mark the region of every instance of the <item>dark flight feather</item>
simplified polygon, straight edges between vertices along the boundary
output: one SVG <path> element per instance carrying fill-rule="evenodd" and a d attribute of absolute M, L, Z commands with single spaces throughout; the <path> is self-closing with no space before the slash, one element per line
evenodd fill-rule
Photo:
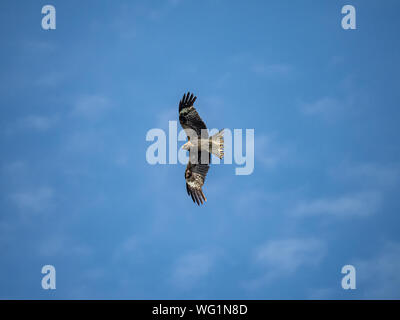
<path fill-rule="evenodd" d="M 186 187 L 187 192 L 191 197 L 193 201 L 199 205 L 205 203 L 203 202 L 207 200 L 202 190 L 209 167 L 209 164 L 193 164 L 189 161 L 185 171 Z"/>
<path fill-rule="evenodd" d="M 211 160 L 211 154 L 209 153 L 205 160 L 201 155 L 201 150 L 198 150 L 198 155 L 195 163 L 191 161 L 193 154 L 189 154 L 189 161 L 185 171 L 186 188 L 188 195 L 192 198 L 193 202 L 197 203 L 198 205 L 202 204 L 207 200 L 202 190 L 202 186 L 204 185 L 205 179 L 209 169 L 209 164 Z M 196 133 L 197 137 L 193 138 L 202 139 L 209 139 L 207 128 L 205 124 L 194 107 L 193 105 L 197 98 L 197 97 L 189 92 L 186 95 L 185 93 L 179 103 L 179 119 L 180 123 L 190 139 L 190 129 Z"/>
<path fill-rule="evenodd" d="M 207 128 L 205 124 L 194 107 L 193 105 L 197 98 L 198 97 L 194 96 L 189 92 L 184 95 L 179 104 L 179 120 L 181 125 L 186 132 L 190 139 L 190 134 L 187 129 L 193 130 L 196 134 L 198 139 L 202 138 L 207 139 L 208 137 L 208 133 Z"/>

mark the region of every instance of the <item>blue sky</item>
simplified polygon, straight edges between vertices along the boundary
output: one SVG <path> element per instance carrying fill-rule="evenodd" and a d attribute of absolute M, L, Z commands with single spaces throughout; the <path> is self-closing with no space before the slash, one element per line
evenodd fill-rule
<path fill-rule="evenodd" d="M 400 298 L 399 180 L 400 176 L 399 119 L 399 1 L 222 1 L 52 1 L 1 1 L 0 6 L 1 49 L 0 54 L 0 148 L 0 298 L 45 299 L 314 299 Z M 198 95 L 196 107 L 209 128 L 250 128 L 255 130 L 255 170 L 251 176 L 235 176 L 235 165 L 211 166 L 204 189 L 209 202 L 203 207 L 195 206 L 185 192 L 184 165 L 148 165 L 145 156 L 147 147 L 146 132 L 153 128 L 168 128 L 168 120 L 177 120 L 178 101 L 187 89 Z M 357 269 L 357 290 L 341 289 L 341 267 L 348 263 Z M 41 28 L 41 9 L 47 3 L 56 7 L 57 29 L 46 31 Z M 341 7 L 351 3 L 357 12 L 357 30 L 342 30 Z M 43 290 L 41 269 L 46 263 L 56 267 L 57 290 Z"/>

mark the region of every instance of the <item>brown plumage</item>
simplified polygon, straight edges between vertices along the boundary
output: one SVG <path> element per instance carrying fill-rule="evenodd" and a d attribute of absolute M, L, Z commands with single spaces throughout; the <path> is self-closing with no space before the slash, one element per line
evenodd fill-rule
<path fill-rule="evenodd" d="M 206 125 L 200 117 L 193 105 L 197 98 L 188 92 L 183 97 L 179 104 L 179 119 L 182 126 L 188 136 L 188 142 L 182 147 L 189 151 L 189 161 L 185 171 L 186 189 L 189 196 L 191 196 L 192 200 L 199 205 L 207 201 L 207 200 L 202 190 L 209 167 L 211 156 L 211 152 L 220 158 L 223 158 L 223 130 L 212 137 L 209 137 Z"/>

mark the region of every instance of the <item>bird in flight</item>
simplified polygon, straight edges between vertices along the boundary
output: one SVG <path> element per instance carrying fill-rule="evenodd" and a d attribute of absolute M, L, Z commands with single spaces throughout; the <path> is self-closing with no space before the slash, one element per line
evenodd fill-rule
<path fill-rule="evenodd" d="M 224 153 L 224 148 L 223 129 L 211 137 L 209 137 L 206 125 L 200 117 L 193 105 L 197 98 L 193 93 L 187 92 L 179 102 L 179 120 L 188 137 L 188 142 L 183 145 L 182 148 L 189 151 L 189 160 L 185 172 L 186 188 L 188 195 L 190 195 L 193 201 L 199 205 L 204 203 L 207 200 L 202 190 L 210 165 L 211 153 L 222 160 Z"/>

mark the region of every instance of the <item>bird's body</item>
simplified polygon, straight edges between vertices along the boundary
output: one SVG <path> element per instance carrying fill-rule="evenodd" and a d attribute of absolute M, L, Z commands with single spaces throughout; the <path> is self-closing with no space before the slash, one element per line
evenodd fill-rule
<path fill-rule="evenodd" d="M 191 196 L 193 201 L 199 205 L 207 200 L 202 190 L 209 167 L 211 157 L 211 153 L 215 154 L 218 158 L 223 158 L 223 129 L 219 132 L 211 137 L 209 137 L 206 125 L 200 117 L 193 105 L 197 97 L 195 97 L 188 92 L 183 97 L 179 104 L 179 119 L 182 126 L 188 136 L 188 142 L 184 144 L 182 148 L 189 151 L 189 161 L 185 171 L 185 176 L 187 193 Z"/>
<path fill-rule="evenodd" d="M 195 138 L 190 140 L 182 146 L 183 149 L 188 151 L 193 150 L 199 150 L 197 149 L 203 150 L 209 153 L 213 153 L 214 154 L 220 158 L 222 158 L 223 154 L 219 155 L 218 156 L 218 151 L 213 151 L 218 149 L 222 146 L 221 145 L 220 141 L 213 136 L 213 137 L 206 139 L 199 139 Z M 212 150 L 211 152 L 209 151 Z"/>

